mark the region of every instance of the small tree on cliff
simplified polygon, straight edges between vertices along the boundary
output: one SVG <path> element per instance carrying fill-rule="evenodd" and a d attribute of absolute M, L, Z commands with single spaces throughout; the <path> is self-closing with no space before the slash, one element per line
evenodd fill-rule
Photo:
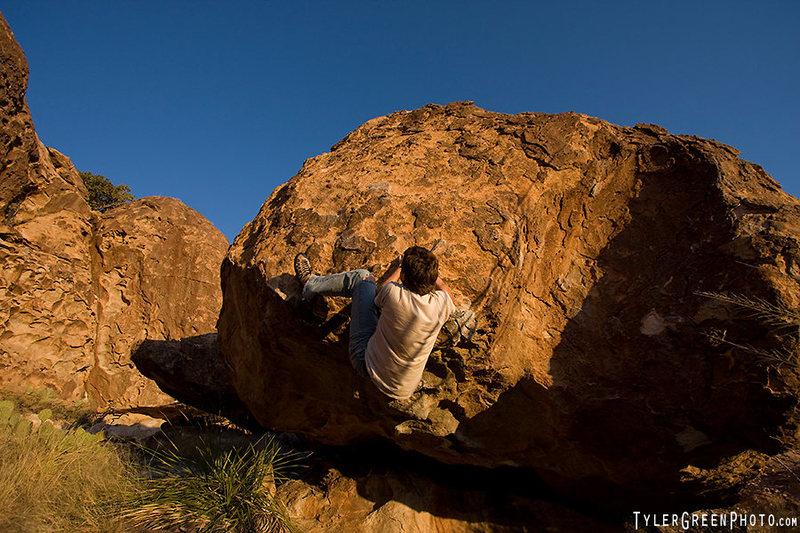
<path fill-rule="evenodd" d="M 110 208 L 116 207 L 136 198 L 130 192 L 131 188 L 124 184 L 114 185 L 109 179 L 102 175 L 97 175 L 90 172 L 79 172 L 80 175 L 89 192 L 88 201 L 91 208 L 102 212 Z"/>

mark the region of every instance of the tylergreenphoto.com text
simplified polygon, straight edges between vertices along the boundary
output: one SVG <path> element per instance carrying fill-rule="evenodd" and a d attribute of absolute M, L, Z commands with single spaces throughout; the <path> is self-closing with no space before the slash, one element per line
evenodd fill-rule
<path fill-rule="evenodd" d="M 679 527 L 685 530 L 699 527 L 729 529 L 744 527 L 777 527 L 796 528 L 799 522 L 798 517 L 781 516 L 769 513 L 738 513 L 734 511 L 723 513 L 697 512 L 693 513 L 685 512 L 680 514 L 676 513 L 644 513 L 636 511 L 633 515 L 635 528 L 646 527 Z"/>

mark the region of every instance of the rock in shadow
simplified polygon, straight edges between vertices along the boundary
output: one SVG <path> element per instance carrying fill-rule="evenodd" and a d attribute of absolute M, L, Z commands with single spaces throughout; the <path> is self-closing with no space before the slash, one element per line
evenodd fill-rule
<path fill-rule="evenodd" d="M 180 401 L 208 412 L 221 415 L 245 427 L 258 427 L 234 390 L 230 382 L 225 364 L 218 352 L 216 332 L 177 340 L 144 340 L 134 350 L 131 359 L 142 374 L 155 381 L 161 390 Z"/>
<path fill-rule="evenodd" d="M 314 447 L 301 476 L 281 486 L 279 494 L 299 526 L 309 531 L 346 531 L 351 532 L 396 531 L 398 523 L 402 523 L 404 531 L 414 532 L 429 531 L 495 531 L 499 532 L 526 531 L 534 524 L 541 530 L 564 531 L 620 531 L 622 519 L 575 506 L 559 497 L 531 472 L 510 468 L 487 469 L 460 465 L 446 465 L 414 453 L 405 452 L 388 443 L 374 440 L 346 447 Z"/>
<path fill-rule="evenodd" d="M 660 509 L 707 502 L 706 498 L 721 499 L 751 473 L 752 465 L 736 458 L 741 454 L 772 454 L 780 451 L 779 436 L 796 425 L 797 390 L 793 375 L 770 368 L 743 351 L 711 343 L 705 332 L 712 328 L 725 331 L 736 345 L 779 348 L 764 326 L 751 317 L 730 315 L 697 295 L 697 291 L 729 291 L 768 300 L 779 285 L 769 275 L 769 269 L 746 263 L 751 245 L 741 245 L 740 262 L 720 252 L 735 231 L 713 217 L 725 212 L 724 197 L 707 193 L 707 184 L 716 179 L 718 170 L 684 145 L 671 146 L 672 161 L 670 166 L 639 169 L 639 193 L 628 205 L 630 219 L 597 255 L 596 268 L 602 274 L 571 313 L 548 362 L 552 383 L 546 386 L 528 375 L 503 392 L 491 407 L 460 423 L 455 436 L 464 450 L 485 450 L 520 465 L 531 464 L 553 488 L 604 508 L 621 510 L 661 504 Z M 796 282 L 780 280 L 789 288 Z"/>

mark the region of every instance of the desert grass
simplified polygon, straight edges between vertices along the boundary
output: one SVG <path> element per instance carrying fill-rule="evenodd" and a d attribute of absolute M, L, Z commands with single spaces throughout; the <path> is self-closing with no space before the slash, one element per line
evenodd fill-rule
<path fill-rule="evenodd" d="M 207 427 L 202 435 L 179 445 L 162 434 L 158 446 L 146 447 L 107 440 L 102 433 L 90 434 L 80 425 L 90 423 L 92 416 L 85 406 L 64 403 L 53 393 L 40 390 L 0 390 L 0 533 L 135 533 L 147 531 L 207 533 L 227 532 L 284 533 L 297 531 L 280 502 L 274 497 L 276 485 L 284 480 L 284 473 L 299 458 L 282 452 L 273 440 L 265 438 L 234 446 L 223 442 L 222 433 Z"/>
<path fill-rule="evenodd" d="M 104 440 L 101 434 L 93 435 L 80 428 L 62 430 L 54 425 L 50 419 L 53 411 L 44 407 L 32 421 L 9 400 L 2 400 L 0 404 L 0 531 L 11 533 L 110 532 L 121 532 L 121 521 L 114 518 L 116 503 L 132 491 L 135 478 L 123 451 Z"/>
<path fill-rule="evenodd" d="M 752 297 L 733 293 L 729 294 L 710 292 L 697 292 L 698 295 L 732 305 L 742 310 L 745 310 L 747 316 L 759 319 L 767 325 L 773 326 L 779 330 L 800 326 L 800 311 L 781 304 L 772 303 L 760 298 Z"/>

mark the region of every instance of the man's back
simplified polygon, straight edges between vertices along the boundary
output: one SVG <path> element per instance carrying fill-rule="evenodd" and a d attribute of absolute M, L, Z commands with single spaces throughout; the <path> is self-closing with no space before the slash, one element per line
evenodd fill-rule
<path fill-rule="evenodd" d="M 441 327 L 455 309 L 455 305 L 445 291 L 437 290 L 425 295 L 420 295 L 395 282 L 384 284 L 375 296 L 375 304 L 382 310 L 376 331 L 370 339 L 367 347 L 365 360 L 368 374 L 379 390 L 388 396 L 397 399 L 405 399 L 411 396 L 420 380 L 426 363 Z"/>

